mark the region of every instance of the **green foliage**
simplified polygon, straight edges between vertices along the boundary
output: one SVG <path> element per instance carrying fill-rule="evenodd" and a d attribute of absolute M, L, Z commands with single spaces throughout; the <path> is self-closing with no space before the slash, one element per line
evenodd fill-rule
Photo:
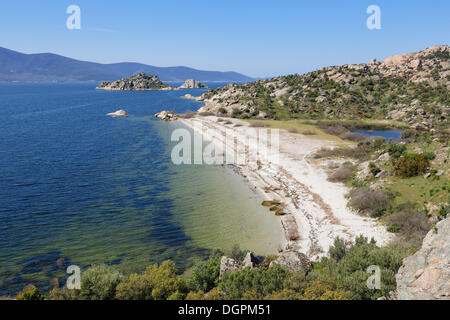
<path fill-rule="evenodd" d="M 237 108 L 233 108 L 232 112 L 231 117 L 235 118 L 239 117 L 242 113 L 242 111 L 241 110 Z"/>
<path fill-rule="evenodd" d="M 267 269 L 263 268 L 253 268 L 255 269 L 246 268 L 234 273 L 225 273 L 219 281 L 219 288 L 225 295 L 231 299 L 241 299 L 246 292 L 256 292 L 262 296 L 266 296 L 282 289 L 284 280 L 289 276 L 290 272 L 278 265 L 272 267 Z"/>
<path fill-rule="evenodd" d="M 223 114 L 227 114 L 227 111 L 224 107 L 220 107 L 218 110 L 219 113 Z"/>
<path fill-rule="evenodd" d="M 194 267 L 192 274 L 188 280 L 187 285 L 190 290 L 197 291 L 202 291 L 206 292 L 212 289 L 217 285 L 219 277 L 220 267 L 221 258 L 223 254 L 221 251 L 215 251 L 210 258 L 206 261 L 202 262 Z"/>
<path fill-rule="evenodd" d="M 330 246 L 328 254 L 329 253 L 330 258 L 336 260 L 334 261 L 339 261 L 345 256 L 347 252 L 347 248 L 345 242 L 345 240 L 339 237 L 336 237 L 334 241 L 334 242 L 333 246 Z"/>
<path fill-rule="evenodd" d="M 380 171 L 381 173 L 381 169 L 377 167 L 375 163 L 374 162 L 370 162 L 369 165 L 369 169 L 373 177 L 375 177 Z"/>
<path fill-rule="evenodd" d="M 240 245 L 233 245 L 233 246 L 231 250 L 230 257 L 235 260 L 238 261 L 242 261 L 245 257 L 247 252 L 245 250 L 241 250 L 239 246 Z"/>
<path fill-rule="evenodd" d="M 314 270 L 307 276 L 311 279 L 328 277 L 336 279 L 337 283 L 337 288 L 341 288 L 349 292 L 351 299 L 376 299 L 387 294 L 396 288 L 395 278 L 395 274 L 402 263 L 403 258 L 410 254 L 406 249 L 398 247 L 377 247 L 373 238 L 370 242 L 367 238 L 360 236 L 356 240 L 354 245 L 348 248 L 346 254 L 340 260 L 323 258 L 320 264 L 321 269 L 316 267 L 314 268 L 322 271 L 318 272 Z M 381 289 L 377 290 L 373 290 L 368 288 L 366 283 L 369 276 L 366 269 L 372 265 L 377 265 L 381 270 Z"/>
<path fill-rule="evenodd" d="M 45 296 L 40 292 L 40 290 L 33 285 L 28 285 L 30 286 L 25 287 L 23 291 L 21 292 L 16 296 L 16 300 L 45 300 Z"/>
<path fill-rule="evenodd" d="M 429 159 L 426 154 L 407 154 L 407 155 L 400 157 L 397 161 L 395 165 L 394 170 L 395 175 L 403 178 L 412 177 L 416 176 L 423 173 L 427 170 L 430 165 Z"/>
<path fill-rule="evenodd" d="M 406 150 L 406 145 L 390 141 L 387 147 L 387 151 L 391 158 L 392 163 L 395 163 L 403 154 Z"/>
<path fill-rule="evenodd" d="M 117 287 L 116 298 L 126 300 L 164 300 L 169 298 L 173 299 L 177 299 L 181 297 L 184 290 L 184 284 L 180 276 L 176 274 L 177 270 L 175 264 L 169 260 L 164 262 L 159 266 L 155 264 L 148 267 L 143 274 L 132 274 L 120 283 Z"/>
<path fill-rule="evenodd" d="M 80 296 L 82 299 L 95 300 L 109 300 L 114 298 L 117 285 L 118 285 L 122 278 L 122 275 L 116 270 L 113 267 L 104 265 L 98 265 L 92 267 L 88 269 L 82 273 L 81 282 L 81 287 Z"/>

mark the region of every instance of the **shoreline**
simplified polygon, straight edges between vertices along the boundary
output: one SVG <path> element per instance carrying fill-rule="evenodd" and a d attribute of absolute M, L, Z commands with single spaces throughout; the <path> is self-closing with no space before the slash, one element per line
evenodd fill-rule
<path fill-rule="evenodd" d="M 262 198 L 269 201 L 278 200 L 283 204 L 284 215 L 280 216 L 284 236 L 281 251 L 295 250 L 304 253 L 312 260 L 317 260 L 324 256 L 333 242 L 335 237 L 339 236 L 347 241 L 354 241 L 355 237 L 361 235 L 375 239 L 378 245 L 385 245 L 393 238 L 393 234 L 388 233 L 385 227 L 377 224 L 375 219 L 361 216 L 351 211 L 347 206 L 346 194 L 348 190 L 343 184 L 330 182 L 323 166 L 327 164 L 328 160 L 312 161 L 308 158 L 321 147 L 337 145 L 335 142 L 310 138 L 301 134 L 279 130 L 279 150 L 274 153 L 259 154 L 255 144 L 249 143 L 245 148 L 245 154 L 248 160 L 244 163 L 234 164 L 235 171 L 242 176 L 254 191 L 260 194 Z M 218 117 L 213 116 L 180 119 L 180 122 L 203 135 L 203 139 L 222 146 L 225 152 L 239 153 L 244 142 L 249 124 L 243 120 L 225 118 L 232 123 L 217 122 Z M 232 132 L 237 142 L 235 146 L 224 139 L 225 131 Z M 201 124 L 206 132 L 200 132 L 197 126 Z M 277 163 L 273 162 L 274 156 L 279 157 Z"/>

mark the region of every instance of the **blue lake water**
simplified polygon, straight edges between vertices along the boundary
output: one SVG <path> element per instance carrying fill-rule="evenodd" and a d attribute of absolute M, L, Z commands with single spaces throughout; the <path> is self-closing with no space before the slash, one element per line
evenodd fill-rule
<path fill-rule="evenodd" d="M 47 290 L 51 279 L 64 285 L 67 265 L 76 264 L 83 268 L 94 264 L 105 263 L 114 265 L 125 273 L 143 269 L 151 263 L 172 259 L 182 271 L 215 248 L 229 249 L 235 243 L 261 254 L 275 253 L 282 236 L 279 219 L 257 204 L 260 200 L 231 169 L 219 166 L 175 166 L 170 160 L 172 130 L 182 125 L 178 123 L 165 123 L 153 118 L 153 114 L 164 109 L 180 112 L 199 109 L 200 102 L 179 98 L 185 94 L 199 95 L 204 89 L 187 89 L 175 91 L 114 92 L 95 90 L 95 84 L 0 84 L 0 294 L 9 294 L 19 291 L 27 284 L 32 283 Z M 104 114 L 125 108 L 132 117 L 124 118 L 111 118 Z M 221 84 L 208 84 L 213 88 Z"/>
<path fill-rule="evenodd" d="M 359 133 L 373 137 L 382 137 L 386 139 L 387 142 L 390 138 L 394 141 L 399 141 L 401 138 L 402 133 L 401 130 L 355 130 L 352 132 L 356 132 Z"/>

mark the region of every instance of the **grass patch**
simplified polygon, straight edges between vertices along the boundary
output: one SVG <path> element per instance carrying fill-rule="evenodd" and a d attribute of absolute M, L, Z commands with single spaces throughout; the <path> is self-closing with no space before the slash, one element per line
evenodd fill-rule
<path fill-rule="evenodd" d="M 319 129 L 316 125 L 312 124 L 306 124 L 301 120 L 244 120 L 249 122 L 251 127 L 256 126 L 252 123 L 264 124 L 264 127 L 276 128 L 292 132 L 295 130 L 301 133 L 307 132 L 306 133 L 311 139 L 324 140 L 335 142 L 341 145 L 349 145 L 353 143 L 345 141 L 338 137 L 330 134 L 325 133 L 323 130 Z"/>

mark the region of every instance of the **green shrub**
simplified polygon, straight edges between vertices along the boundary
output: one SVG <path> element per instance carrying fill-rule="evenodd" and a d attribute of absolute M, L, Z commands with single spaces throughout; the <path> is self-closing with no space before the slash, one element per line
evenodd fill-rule
<path fill-rule="evenodd" d="M 177 270 L 174 263 L 169 260 L 164 262 L 159 266 L 156 264 L 150 266 L 141 274 L 132 274 L 120 283 L 117 287 L 116 298 L 126 300 L 164 300 L 170 298 L 178 298 L 184 290 L 184 285 L 181 277 L 176 274 Z"/>
<path fill-rule="evenodd" d="M 381 173 L 381 169 L 378 168 L 375 164 L 376 163 L 370 162 L 369 165 L 369 169 L 373 177 L 375 177 L 380 171 Z"/>
<path fill-rule="evenodd" d="M 403 155 L 406 150 L 406 146 L 404 144 L 396 143 L 391 141 L 388 143 L 387 150 L 387 151 L 391 158 L 391 161 L 394 163 Z"/>
<path fill-rule="evenodd" d="M 266 296 L 282 289 L 284 280 L 289 276 L 290 272 L 278 265 L 276 265 L 268 269 L 262 268 L 253 268 L 255 269 L 245 268 L 234 273 L 225 273 L 219 281 L 219 288 L 229 299 L 241 299 L 246 292 L 255 292 L 262 296 Z"/>
<path fill-rule="evenodd" d="M 224 107 L 220 107 L 218 110 L 219 113 L 223 114 L 227 114 L 228 113 L 226 109 Z"/>
<path fill-rule="evenodd" d="M 347 251 L 347 247 L 345 243 L 345 240 L 339 237 L 334 238 L 334 242 L 333 246 L 330 246 L 329 251 L 328 253 L 330 258 L 336 260 L 334 261 L 339 261 L 346 255 Z"/>
<path fill-rule="evenodd" d="M 188 280 L 187 283 L 188 288 L 193 291 L 200 291 L 207 292 L 214 288 L 217 285 L 219 277 L 221 257 L 223 256 L 223 252 L 219 251 L 215 251 L 210 258 L 206 261 L 202 262 L 194 267 L 192 274 Z"/>
<path fill-rule="evenodd" d="M 323 258 L 319 265 L 307 276 L 309 280 L 315 279 L 332 278 L 336 279 L 337 283 L 335 288 L 341 288 L 349 292 L 351 299 L 376 299 L 387 294 L 396 288 L 395 275 L 402 262 L 403 258 L 411 253 L 403 247 L 378 247 L 373 239 L 370 241 L 365 237 L 361 236 L 356 238 L 354 245 L 350 246 L 343 257 L 339 260 Z M 370 265 L 375 265 L 379 267 L 381 271 L 381 289 L 373 290 L 368 288 L 366 283 L 369 276 L 367 269 Z"/>
<path fill-rule="evenodd" d="M 40 290 L 33 285 L 29 285 L 25 287 L 22 292 L 21 292 L 16 296 L 16 300 L 45 300 L 45 296 L 40 292 Z"/>
<path fill-rule="evenodd" d="M 230 257 L 235 260 L 237 261 L 241 261 L 245 258 L 247 251 L 243 250 L 240 249 L 239 245 L 234 244 L 231 250 Z"/>
<path fill-rule="evenodd" d="M 398 159 L 395 165 L 394 170 L 395 175 L 401 177 L 405 178 L 409 177 L 413 177 L 423 173 L 427 170 L 430 165 L 427 155 L 423 154 L 408 154 Z"/>
<path fill-rule="evenodd" d="M 98 265 L 92 267 L 88 269 L 82 273 L 81 282 L 81 286 L 80 297 L 84 299 L 95 300 L 109 300 L 114 298 L 115 294 L 116 288 L 123 276 L 116 270 L 113 267 L 104 265 Z"/>

